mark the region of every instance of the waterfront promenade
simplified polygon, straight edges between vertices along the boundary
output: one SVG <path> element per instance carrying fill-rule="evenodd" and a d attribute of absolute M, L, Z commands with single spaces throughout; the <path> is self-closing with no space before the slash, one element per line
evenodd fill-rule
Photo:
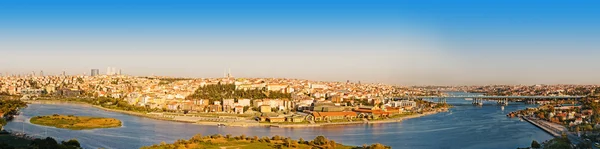
<path fill-rule="evenodd" d="M 522 118 L 527 121 L 541 129 L 547 132 L 555 137 L 562 137 L 563 133 L 567 135 L 567 137 L 571 142 L 573 144 L 577 144 L 582 141 L 581 139 L 574 134 L 569 132 L 568 129 L 563 126 L 546 121 L 531 117 L 523 116 Z"/>
<path fill-rule="evenodd" d="M 526 116 L 523 116 L 522 119 L 523 119 L 528 122 L 529 122 L 534 125 L 550 134 L 555 137 L 560 137 L 563 131 L 562 129 L 558 128 L 555 126 L 551 126 L 551 125 L 544 122 L 543 121 L 536 118 L 530 118 Z"/>
<path fill-rule="evenodd" d="M 323 123 L 307 124 L 303 123 L 293 124 L 267 123 L 260 123 L 256 121 L 244 119 L 240 117 L 234 119 L 213 117 L 194 116 L 172 115 L 166 115 L 163 113 L 144 113 L 129 111 L 108 108 L 96 105 L 92 105 L 87 103 L 79 102 L 67 101 L 45 100 L 35 100 L 33 101 L 27 101 L 28 103 L 39 104 L 64 105 L 69 105 L 70 104 L 96 108 L 106 111 L 116 112 L 129 115 L 168 121 L 197 124 L 198 125 L 204 125 L 215 126 L 223 124 L 223 125 L 237 127 L 317 127 L 335 125 L 369 124 L 384 123 L 391 123 L 400 122 L 407 119 L 416 118 L 424 116 L 431 115 L 441 112 L 445 112 L 449 109 L 440 109 L 433 111 L 425 112 L 421 114 L 417 114 L 409 115 L 401 117 L 379 120 L 375 120 L 367 121 L 358 120 L 351 122 L 339 122 Z"/>

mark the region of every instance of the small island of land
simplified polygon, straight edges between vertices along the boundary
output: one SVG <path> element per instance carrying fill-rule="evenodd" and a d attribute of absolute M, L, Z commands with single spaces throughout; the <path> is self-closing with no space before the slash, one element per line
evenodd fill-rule
<path fill-rule="evenodd" d="M 74 130 L 94 129 L 99 128 L 107 128 L 120 127 L 122 124 L 120 120 L 113 118 L 93 117 L 85 116 L 63 115 L 54 114 L 54 115 L 32 117 L 30 120 L 31 123 L 41 125 Z"/>
<path fill-rule="evenodd" d="M 289 137 L 285 138 L 280 136 L 266 137 L 260 137 L 256 136 L 252 137 L 243 135 L 239 136 L 226 135 L 224 136 L 217 134 L 209 136 L 202 136 L 200 133 L 187 140 L 182 139 L 178 140 L 172 144 L 168 144 L 164 142 L 155 145 L 142 147 L 141 149 L 161 149 L 182 148 L 197 149 L 195 148 L 210 149 L 253 149 L 286 148 L 309 149 L 315 148 L 322 149 L 388 149 L 392 148 L 378 143 L 370 145 L 365 144 L 361 147 L 355 146 L 349 146 L 337 143 L 333 140 L 330 140 L 323 136 L 318 136 L 313 140 L 304 140 L 301 138 L 298 140 L 293 140 Z"/>

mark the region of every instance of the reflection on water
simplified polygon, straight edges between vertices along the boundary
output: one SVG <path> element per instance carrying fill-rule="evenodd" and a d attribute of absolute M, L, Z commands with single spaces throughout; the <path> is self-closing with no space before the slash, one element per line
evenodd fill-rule
<path fill-rule="evenodd" d="M 172 142 L 178 139 L 187 139 L 198 133 L 205 135 L 216 134 L 225 134 L 255 136 L 270 136 L 274 135 L 289 136 L 295 139 L 301 138 L 311 139 L 319 135 L 323 135 L 342 143 L 352 145 L 372 144 L 378 142 L 397 148 L 430 148 L 434 149 L 443 148 L 494 148 L 503 149 L 529 146 L 532 140 L 544 141 L 552 137 L 529 123 L 505 117 L 508 112 L 530 106 L 518 103 L 511 103 L 502 110 L 502 106 L 495 106 L 493 102 L 480 107 L 468 105 L 471 101 L 466 101 L 462 99 L 448 99 L 449 103 L 457 105 L 448 112 L 402 121 L 398 123 L 376 124 L 368 124 L 306 128 L 255 128 L 206 126 L 157 120 L 104 111 L 87 106 L 75 105 L 52 105 L 32 104 L 22 110 L 23 114 L 17 117 L 14 121 L 9 123 L 5 128 L 14 132 L 19 132 L 23 130 L 28 134 L 40 136 L 51 136 L 61 140 L 76 138 L 87 148 L 133 148 L 160 143 L 161 141 Z M 123 128 L 100 129 L 75 131 L 35 125 L 29 123 L 28 119 L 33 116 L 56 114 L 54 113 L 94 116 L 111 117 L 120 119 L 123 123 Z"/>

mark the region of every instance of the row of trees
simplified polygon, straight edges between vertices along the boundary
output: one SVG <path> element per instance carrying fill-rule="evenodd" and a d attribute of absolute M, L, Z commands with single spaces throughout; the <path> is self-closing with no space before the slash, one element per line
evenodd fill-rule
<path fill-rule="evenodd" d="M 7 121 L 12 119 L 12 115 L 18 114 L 17 113 L 19 108 L 22 108 L 27 106 L 28 105 L 24 102 L 20 100 L 8 100 L 4 99 L 6 100 L 0 100 L 0 113 L 7 115 L 8 119 L 9 120 L 2 118 L 4 117 L 0 117 L 0 128 L 1 128 L 7 124 Z"/>
<path fill-rule="evenodd" d="M 91 104 L 97 105 L 108 108 L 122 110 L 128 111 L 141 112 L 145 113 L 148 112 L 157 111 L 160 109 L 152 109 L 148 107 L 142 106 L 132 105 L 127 102 L 127 101 L 120 99 L 113 98 L 109 98 L 101 97 L 103 98 L 98 98 Z"/>
<path fill-rule="evenodd" d="M 283 98 L 291 98 L 291 94 L 279 92 L 272 91 L 268 91 L 264 89 L 246 90 L 236 90 L 234 84 L 217 84 L 213 85 L 207 85 L 196 90 L 194 94 L 188 96 L 188 99 L 209 99 L 211 103 L 214 101 L 218 101 L 222 99 L 261 99 L 270 98 L 274 99 Z"/>
<path fill-rule="evenodd" d="M 1 113 L 10 114 L 16 114 L 18 109 L 19 108 L 26 107 L 27 105 L 26 103 L 20 100 L 0 100 L 0 111 Z"/>
<path fill-rule="evenodd" d="M 44 139 L 40 139 L 38 138 L 33 140 L 30 146 L 30 148 L 37 149 L 77 149 L 81 148 L 80 144 L 77 140 L 73 139 L 66 141 L 61 141 L 61 143 L 59 143 L 55 140 L 52 138 L 48 137 Z"/>
<path fill-rule="evenodd" d="M 77 140 L 73 139 L 66 141 L 57 142 L 56 140 L 50 137 L 46 137 L 48 138 L 42 139 L 37 138 L 32 141 L 31 142 L 27 148 L 28 149 L 79 149 L 81 148 L 80 144 Z M 0 144 L 0 149 L 14 149 L 17 147 L 11 146 L 11 145 L 4 142 Z"/>

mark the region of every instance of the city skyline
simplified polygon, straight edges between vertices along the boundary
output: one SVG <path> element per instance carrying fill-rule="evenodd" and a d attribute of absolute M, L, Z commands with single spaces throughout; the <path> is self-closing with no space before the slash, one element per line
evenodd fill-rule
<path fill-rule="evenodd" d="M 77 74 L 90 73 L 90 69 L 102 69 L 109 66 L 126 70 L 128 75 L 143 76 L 206 77 L 221 77 L 223 69 L 232 68 L 236 77 L 295 78 L 329 81 L 341 81 L 350 80 L 401 85 L 474 85 L 497 84 L 600 84 L 600 79 L 595 76 L 600 68 L 598 45 L 600 20 L 595 17 L 599 15 L 598 2 L 565 3 L 553 1 L 506 1 L 502 2 L 465 0 L 449 2 L 369 1 L 292 1 L 288 2 L 268 1 L 258 1 L 254 3 L 235 1 L 210 1 L 196 2 L 180 0 L 167 3 L 158 1 L 59 1 L 47 2 L 35 0 L 0 2 L 1 29 L 0 42 L 0 54 L 1 73 L 25 74 L 42 70 L 47 74 Z"/>

